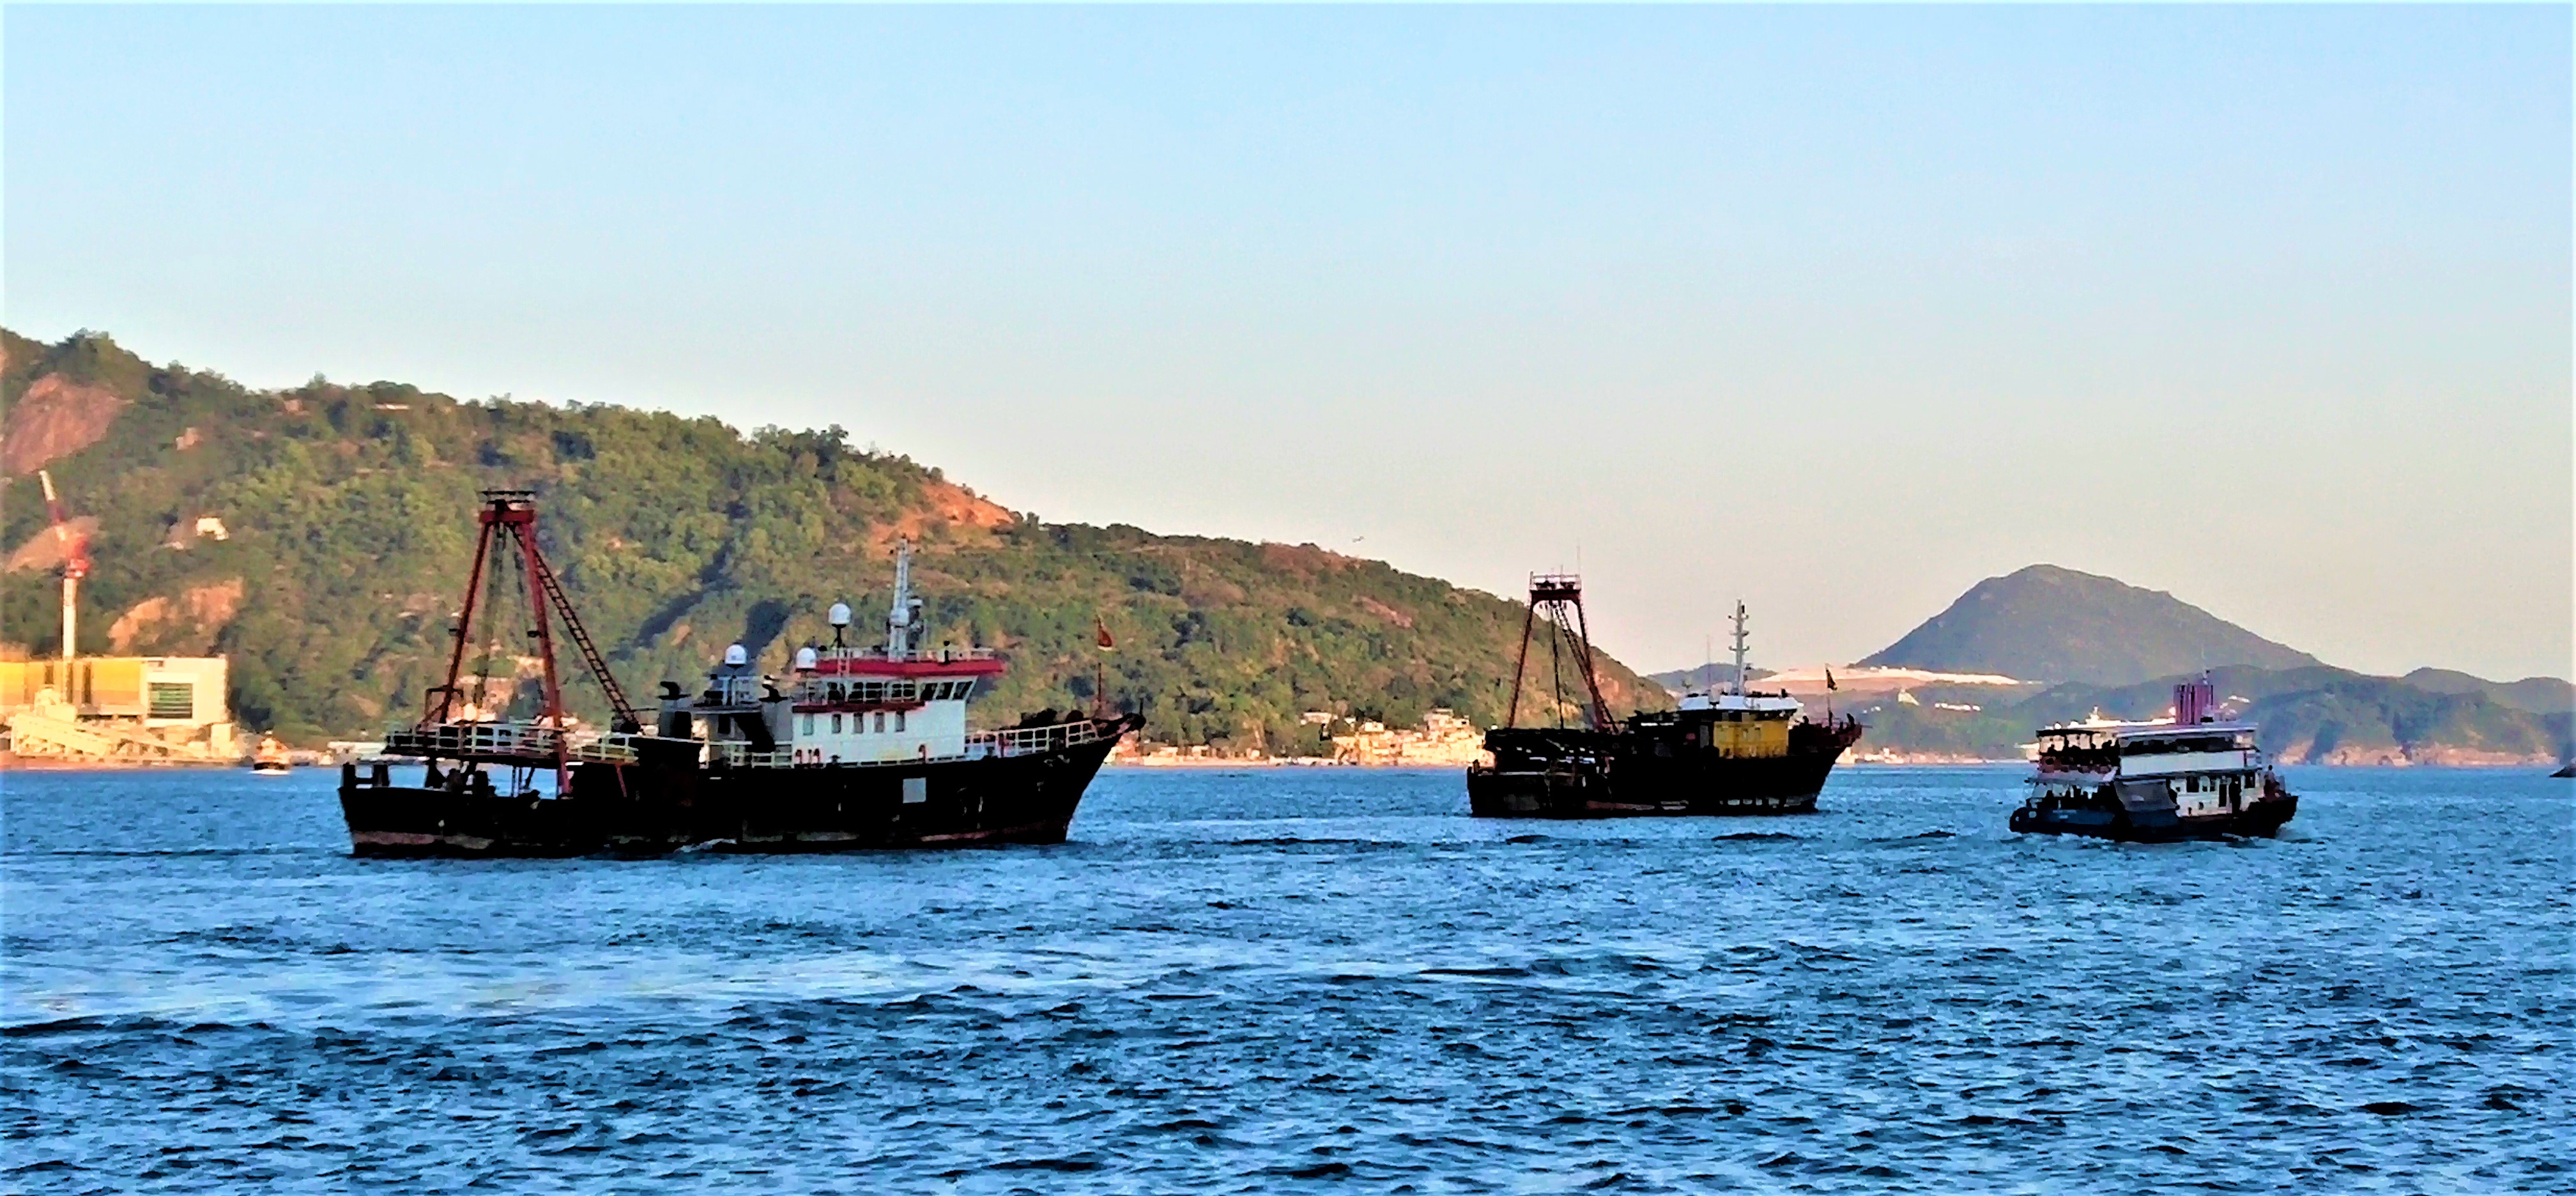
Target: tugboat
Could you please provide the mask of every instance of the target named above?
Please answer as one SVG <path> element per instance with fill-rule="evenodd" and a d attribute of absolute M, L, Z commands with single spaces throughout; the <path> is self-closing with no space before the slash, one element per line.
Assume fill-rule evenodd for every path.
<path fill-rule="evenodd" d="M 2221 721 L 2207 675 L 2176 686 L 2173 718 L 2140 723 L 2096 719 L 2041 728 L 2038 733 L 2036 773 L 2029 779 L 2030 795 L 2010 816 L 2009 827 L 2015 832 L 2077 834 L 2131 842 L 2275 835 L 2297 811 L 2297 798 L 2282 785 L 2257 745 L 2255 726 Z"/>
<path fill-rule="evenodd" d="M 1819 793 L 1841 753 L 1859 739 L 1863 728 L 1849 716 L 1817 722 L 1800 717 L 1803 706 L 1784 692 L 1768 696 L 1746 689 L 1746 610 L 1740 601 L 1734 613 L 1735 682 L 1729 690 L 1686 694 L 1675 711 L 1640 713 L 1620 724 L 1610 714 L 1597 683 L 1577 576 L 1535 575 L 1506 724 L 1488 731 L 1484 745 L 1491 760 L 1471 766 L 1466 777 L 1472 815 L 1483 817 L 1589 818 L 1666 815 L 1792 814 L 1814 812 Z M 1531 641 L 1544 620 L 1560 725 L 1567 706 L 1562 683 L 1568 656 L 1585 689 L 1584 727 L 1519 727 L 1520 684 L 1528 667 Z"/>
<path fill-rule="evenodd" d="M 852 614 L 842 603 L 830 609 L 835 644 L 797 650 L 787 679 L 759 675 L 745 646 L 730 645 L 698 695 L 668 681 L 650 730 L 625 696 L 536 546 L 534 496 L 526 491 L 486 491 L 475 562 L 445 684 L 432 689 L 420 721 L 388 732 L 384 755 L 421 761 L 419 784 L 396 785 L 388 762 L 344 765 L 340 794 L 354 853 L 361 856 L 572 856 L 599 853 L 650 855 L 691 847 L 740 852 L 792 852 L 1063 841 L 1087 785 L 1119 739 L 1142 725 L 1140 716 L 1042 712 L 1004 730 L 969 732 L 968 701 L 1007 667 L 992 651 L 968 647 L 918 650 L 921 602 L 910 593 L 909 542 L 899 545 L 885 645 L 858 650 L 841 643 Z M 469 699 L 463 667 L 488 566 L 497 600 L 503 560 L 520 559 L 543 677 L 536 716 L 509 721 L 487 708 L 489 680 Z M 581 728 L 562 706 L 549 615 L 559 617 L 616 715 L 608 732 Z"/>

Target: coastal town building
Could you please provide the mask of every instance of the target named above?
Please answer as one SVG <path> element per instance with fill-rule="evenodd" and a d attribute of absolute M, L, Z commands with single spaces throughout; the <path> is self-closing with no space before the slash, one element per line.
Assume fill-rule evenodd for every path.
<path fill-rule="evenodd" d="M 1396 767 L 1459 767 L 1478 761 L 1483 749 L 1483 731 L 1450 709 L 1436 708 L 1427 713 L 1421 728 L 1393 728 L 1378 720 L 1354 719 L 1321 711 L 1303 712 L 1299 723 L 1321 729 L 1321 755 L 1273 754 L 1259 751 L 1227 752 L 1204 745 L 1181 745 L 1140 742 L 1122 746 L 1111 758 L 1110 763 L 1151 767 L 1169 766 L 1261 764 Z"/>
<path fill-rule="evenodd" d="M 1476 762 L 1483 751 L 1483 732 L 1451 710 L 1436 708 L 1427 713 L 1420 729 L 1393 729 L 1373 720 L 1356 723 L 1348 733 L 1331 736 L 1334 762 L 1378 766 L 1462 766 Z"/>

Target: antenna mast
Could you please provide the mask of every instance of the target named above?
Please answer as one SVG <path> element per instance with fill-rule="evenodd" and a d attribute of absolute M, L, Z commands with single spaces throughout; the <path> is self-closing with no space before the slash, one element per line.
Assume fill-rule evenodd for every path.
<path fill-rule="evenodd" d="M 1732 646 L 1735 679 L 1733 693 L 1738 696 L 1746 694 L 1747 668 L 1747 615 L 1745 603 L 1739 598 L 1732 616 L 1733 632 Z"/>
<path fill-rule="evenodd" d="M 898 540 L 894 589 L 888 619 L 887 656 L 889 660 L 909 659 L 914 619 L 914 609 L 918 604 L 912 597 L 909 580 L 910 545 L 908 537 Z"/>

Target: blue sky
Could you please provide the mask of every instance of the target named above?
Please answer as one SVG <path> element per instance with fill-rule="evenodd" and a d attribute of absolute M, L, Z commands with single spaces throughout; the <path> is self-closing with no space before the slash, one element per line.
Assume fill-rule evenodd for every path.
<path fill-rule="evenodd" d="M 1508 594 L 1527 570 L 1582 565 L 1605 644 L 1645 667 L 1690 664 L 1734 597 L 1753 603 L 1759 660 L 1846 661 L 1882 647 L 1979 578 L 2044 560 L 2166 590 L 2334 662 L 2382 672 L 2434 664 L 2503 676 L 2569 672 L 2571 600 L 2570 22 L 2567 8 L 776 8 L 11 8 L 6 9 L 6 322 L 33 336 L 99 327 L 141 351 L 264 384 L 390 377 L 452 392 L 659 406 L 752 424 L 839 425 L 1044 517 L 1320 544 Z"/>

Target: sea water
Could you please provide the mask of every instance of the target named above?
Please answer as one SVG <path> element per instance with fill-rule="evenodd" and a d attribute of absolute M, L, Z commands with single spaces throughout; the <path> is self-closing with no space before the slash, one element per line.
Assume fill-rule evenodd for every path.
<path fill-rule="evenodd" d="M 2017 769 L 1854 767 L 1836 773 L 1815 816 L 1566 823 L 1472 820 L 1455 771 L 1108 771 L 1062 845 L 795 858 L 684 854 L 653 861 L 363 861 L 349 857 L 327 769 L 272 780 L 231 771 L 0 776 L 0 1068 L 7 1090 L 6 1191 L 1285 1191 L 2569 1191 L 2571 785 L 2527 771 L 2288 770 L 2303 809 L 2280 840 L 2137 846 L 2007 833 Z"/>

